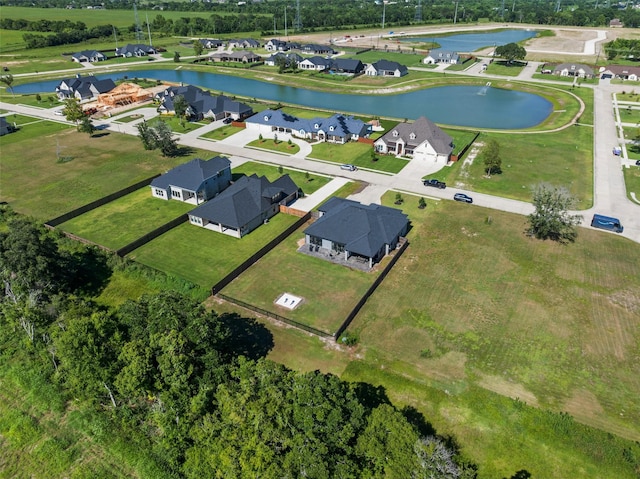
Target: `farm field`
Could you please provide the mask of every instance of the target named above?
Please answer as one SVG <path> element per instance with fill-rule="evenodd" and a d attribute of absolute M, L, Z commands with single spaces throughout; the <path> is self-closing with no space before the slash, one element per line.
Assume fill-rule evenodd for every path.
<path fill-rule="evenodd" d="M 335 333 L 356 303 L 375 279 L 381 265 L 371 272 L 358 271 L 298 252 L 300 241 L 304 242 L 303 230 L 309 225 L 307 223 L 225 288 L 223 294 L 315 328 L 329 334 Z M 276 299 L 284 292 L 302 297 L 303 301 L 298 307 L 292 310 L 274 304 Z M 275 271 L 279 273 L 276 281 L 263 281 Z"/>
<path fill-rule="evenodd" d="M 210 288 L 262 247 L 296 221 L 297 217 L 280 213 L 241 239 L 212 231 L 186 223 L 171 230 L 131 253 L 129 258 L 153 268 L 184 279 L 206 288 Z"/>
<path fill-rule="evenodd" d="M 216 154 L 208 151 L 183 150 L 184 156 L 165 158 L 157 151 L 144 150 L 138 138 L 111 132 L 101 136 L 90 137 L 86 134 L 78 133 L 74 127 L 51 122 L 38 122 L 1 138 L 2 156 L 0 162 L 2 169 L 2 200 L 9 202 L 15 211 L 32 216 L 43 221 L 48 220 L 149 177 L 162 172 L 196 157 L 209 158 Z"/>
<path fill-rule="evenodd" d="M 152 197 L 150 187 L 144 187 L 136 191 L 66 222 L 58 226 L 63 230 L 115 250 L 124 246 L 177 217 L 195 208 L 197 206 L 179 201 L 167 201 Z"/>

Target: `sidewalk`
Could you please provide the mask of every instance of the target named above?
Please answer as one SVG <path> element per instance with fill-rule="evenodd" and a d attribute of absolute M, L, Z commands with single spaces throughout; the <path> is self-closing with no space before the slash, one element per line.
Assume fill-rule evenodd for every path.
<path fill-rule="evenodd" d="M 348 178 L 336 177 L 327 184 L 310 195 L 303 198 L 299 199 L 293 204 L 293 208 L 304 211 L 310 211 L 332 195 L 343 186 L 349 182 Z"/>

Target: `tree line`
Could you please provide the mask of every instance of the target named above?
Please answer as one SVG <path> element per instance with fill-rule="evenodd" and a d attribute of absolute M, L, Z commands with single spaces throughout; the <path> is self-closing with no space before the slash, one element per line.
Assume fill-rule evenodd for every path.
<path fill-rule="evenodd" d="M 350 383 L 320 372 L 299 373 L 263 358 L 274 343 L 267 329 L 256 322 L 233 314 L 219 314 L 172 290 L 142 297 L 112 308 L 97 304 L 93 298 L 105 287 L 113 267 L 107 253 L 71 241 L 2 206 L 0 220 L 5 226 L 0 233 L 0 274 L 3 284 L 0 306 L 0 350 L 48 372 L 49 380 L 60 385 L 70 400 L 100 412 L 114 427 L 131 435 L 133 444 L 148 444 L 158 462 L 172 475 L 188 478 L 243 477 L 446 478 L 476 478 L 476 466 L 465 461 L 453 439 L 439 437 L 421 414 L 409 407 L 397 408 L 390 402 L 382 388 L 363 383 Z"/>

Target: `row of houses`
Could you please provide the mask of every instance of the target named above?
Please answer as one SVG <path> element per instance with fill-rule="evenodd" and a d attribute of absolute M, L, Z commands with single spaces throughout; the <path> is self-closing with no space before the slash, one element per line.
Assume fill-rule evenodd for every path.
<path fill-rule="evenodd" d="M 197 158 L 176 167 L 153 180 L 150 186 L 153 197 L 165 200 L 178 200 L 199 206 L 188 213 L 190 224 L 237 238 L 241 238 L 269 220 L 279 212 L 282 206 L 288 206 L 298 198 L 301 190 L 288 175 L 283 175 L 271 183 L 265 176 L 244 176 L 235 182 L 231 181 L 231 162 L 226 158 L 218 156 L 205 161 Z M 400 210 L 374 204 L 364 205 L 354 201 L 333 197 L 320 208 L 318 219 L 304 230 L 306 247 L 310 250 L 323 249 L 329 257 L 337 256 L 346 261 L 353 257 L 362 259 L 371 267 L 395 248 L 409 229 L 409 218 Z"/>
<path fill-rule="evenodd" d="M 211 95 L 210 91 L 206 91 L 194 86 L 189 85 L 185 86 L 172 86 L 155 95 L 160 104 L 158 111 L 163 114 L 175 114 L 175 101 L 177 97 L 182 97 L 188 105 L 185 113 L 188 118 L 192 120 L 199 120 L 206 118 L 213 120 L 217 120 L 228 118 L 239 121 L 253 115 L 253 111 L 251 107 L 241 102 L 236 101 L 224 95 Z"/>
<path fill-rule="evenodd" d="M 542 68 L 542 73 L 546 74 L 550 74 L 567 77 L 572 77 L 588 79 L 593 78 L 598 75 L 603 79 L 612 78 L 633 81 L 638 81 L 640 78 L 640 66 L 616 65 L 609 65 L 605 67 L 600 67 L 599 71 L 596 73 L 593 68 L 587 65 L 578 63 L 563 63 L 559 64 L 545 64 Z"/>
<path fill-rule="evenodd" d="M 339 58 L 329 58 L 320 56 L 316 56 L 305 58 L 295 53 L 288 53 L 278 52 L 264 60 L 265 65 L 270 66 L 276 66 L 283 62 L 288 67 L 295 63 L 299 69 L 307 71 L 328 72 L 337 74 L 352 75 L 364 74 L 370 76 L 400 77 L 408 74 L 408 67 L 397 62 L 385 60 L 380 60 L 371 64 L 363 64 L 359 59 Z"/>
<path fill-rule="evenodd" d="M 115 49 L 115 56 L 126 58 L 137 57 L 143 57 L 149 55 L 158 53 L 157 49 L 150 45 L 140 44 L 128 44 L 123 47 Z M 107 60 L 108 56 L 101 51 L 93 50 L 85 50 L 71 54 L 71 60 L 78 63 L 93 63 Z"/>

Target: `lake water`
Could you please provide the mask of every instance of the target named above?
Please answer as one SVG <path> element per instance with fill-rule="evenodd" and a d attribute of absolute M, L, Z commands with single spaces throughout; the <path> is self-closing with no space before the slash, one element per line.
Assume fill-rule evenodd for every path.
<path fill-rule="evenodd" d="M 517 29 L 495 32 L 477 33 L 459 34 L 448 36 L 439 37 L 435 36 L 421 37 L 411 37 L 403 38 L 402 41 L 407 42 L 434 42 L 440 44 L 440 49 L 458 52 L 473 52 L 479 49 L 492 46 L 501 46 L 510 43 L 516 43 L 534 37 L 537 32 L 532 30 Z"/>
<path fill-rule="evenodd" d="M 423 115 L 435 122 L 447 125 L 497 129 L 518 129 L 532 127 L 544 121 L 552 111 L 552 104 L 547 100 L 535 94 L 477 86 L 452 86 L 438 87 L 401 94 L 376 96 L 335 94 L 280 85 L 242 78 L 211 73 L 182 70 L 137 70 L 96 76 L 100 78 L 146 78 L 163 80 L 177 83 L 181 82 L 207 88 L 230 95 L 238 95 L 278 102 L 289 103 L 333 111 L 413 120 Z M 53 93 L 60 80 L 55 80 L 18 85 L 14 87 L 15 93 Z"/>

